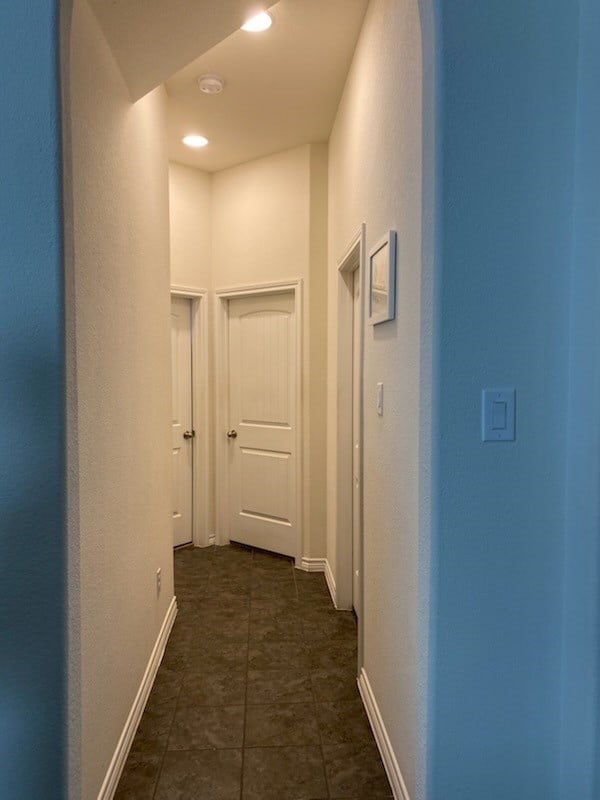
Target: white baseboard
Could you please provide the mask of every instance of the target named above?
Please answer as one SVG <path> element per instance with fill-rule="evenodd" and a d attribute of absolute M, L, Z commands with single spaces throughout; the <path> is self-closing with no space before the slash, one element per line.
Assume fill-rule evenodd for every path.
<path fill-rule="evenodd" d="M 138 691 L 120 737 L 98 796 L 98 800 L 112 800 L 124 767 L 135 734 L 140 721 L 162 659 L 164 652 L 177 612 L 176 598 L 173 597 L 168 609 L 152 652 Z"/>
<path fill-rule="evenodd" d="M 324 572 L 327 585 L 334 605 L 337 609 L 336 594 L 336 586 L 334 577 L 328 561 L 326 558 L 312 558 L 302 557 L 300 564 L 297 568 L 307 572 Z"/>
<path fill-rule="evenodd" d="M 325 569 L 325 576 L 327 584 L 334 606 L 337 608 L 337 595 L 335 579 L 328 560 L 326 560 Z"/>
<path fill-rule="evenodd" d="M 395 755 L 390 742 L 381 714 L 366 673 L 363 667 L 358 680 L 358 686 L 373 733 L 392 789 L 395 800 L 410 800 L 408 791 Z"/>
<path fill-rule="evenodd" d="M 301 562 L 299 569 L 308 572 L 325 572 L 327 560 L 324 558 L 312 558 L 302 557 Z"/>
<path fill-rule="evenodd" d="M 216 535 L 217 534 L 213 533 L 209 535 L 208 540 L 208 544 L 209 546 L 213 546 L 216 545 Z"/>

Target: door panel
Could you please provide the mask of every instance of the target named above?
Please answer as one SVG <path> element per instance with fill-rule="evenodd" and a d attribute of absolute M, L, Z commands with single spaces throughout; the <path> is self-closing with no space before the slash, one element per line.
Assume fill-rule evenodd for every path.
<path fill-rule="evenodd" d="M 265 310 L 245 314 L 239 321 L 241 337 L 240 388 L 240 418 L 244 424 L 258 424 L 263 423 L 270 426 L 290 426 L 289 414 L 293 412 L 289 397 L 290 379 L 289 349 L 290 345 L 290 313 Z"/>
<path fill-rule="evenodd" d="M 290 454 L 267 451 L 258 451 L 240 447 L 241 469 L 241 514 L 245 516 L 258 516 L 290 524 L 293 511 L 293 489 L 290 485 L 291 464 Z"/>
<path fill-rule="evenodd" d="M 182 298 L 171 298 L 171 358 L 172 380 L 172 509 L 174 546 L 178 546 L 192 541 L 192 507 L 193 455 L 192 440 L 183 438 L 184 432 L 192 430 L 192 387 L 191 316 L 190 302 Z"/>
<path fill-rule="evenodd" d="M 293 292 L 234 299 L 229 302 L 229 427 L 237 432 L 237 438 L 229 440 L 228 449 L 230 499 L 230 539 L 291 556 L 297 556 L 296 421 L 296 325 Z"/>

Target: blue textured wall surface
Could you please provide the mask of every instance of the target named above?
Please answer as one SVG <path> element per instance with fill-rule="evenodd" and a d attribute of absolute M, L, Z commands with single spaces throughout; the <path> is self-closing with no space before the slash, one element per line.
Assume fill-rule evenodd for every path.
<path fill-rule="evenodd" d="M 428 710 L 430 695 L 430 664 L 433 660 L 435 642 L 430 635 L 431 614 L 435 604 L 432 576 L 436 573 L 435 554 L 432 549 L 431 531 L 434 524 L 434 508 L 431 499 L 436 495 L 437 476 L 432 467 L 432 448 L 437 436 L 436 420 L 432 418 L 432 410 L 438 403 L 437 387 L 438 383 L 437 354 L 433 347 L 437 323 L 436 311 L 439 307 L 439 282 L 436 278 L 436 258 L 439 248 L 440 197 L 439 184 L 440 113 L 437 103 L 440 92 L 439 59 L 437 55 L 440 16 L 438 0 L 419 0 L 422 58 L 422 100 L 423 104 L 422 141 L 422 246 L 420 324 L 421 328 L 420 377 L 419 490 L 418 618 L 417 663 L 417 752 L 415 800 L 423 800 L 427 795 L 427 767 L 429 759 L 429 725 Z"/>
<path fill-rule="evenodd" d="M 579 78 L 575 180 L 573 269 L 571 290 L 570 351 L 570 377 L 566 524 L 564 630 L 561 735 L 562 739 L 561 777 L 561 800 L 596 800 L 600 795 L 598 779 L 598 756 L 600 608 L 599 580 L 600 536 L 600 186 L 600 96 L 598 89 L 600 70 L 600 4 L 595 0 L 583 0 L 581 5 Z"/>
<path fill-rule="evenodd" d="M 562 596 L 564 545 L 569 302 L 577 68 L 578 6 L 566 0 L 446 0 L 440 4 L 441 131 L 439 197 L 437 368 L 434 523 L 433 638 L 431 663 L 428 797 L 434 800 L 534 800 L 558 798 Z M 501 386 L 517 388 L 517 437 L 515 442 L 481 442 L 481 389 Z"/>
<path fill-rule="evenodd" d="M 65 594 L 64 549 L 63 341 L 60 168 L 60 139 L 57 68 L 57 9 L 54 0 L 0 4 L 0 28 L 2 32 L 0 102 L 2 121 L 0 128 L 0 364 L 0 612 L 0 795 L 3 800 L 64 800 L 63 772 L 64 708 L 64 600 Z"/>

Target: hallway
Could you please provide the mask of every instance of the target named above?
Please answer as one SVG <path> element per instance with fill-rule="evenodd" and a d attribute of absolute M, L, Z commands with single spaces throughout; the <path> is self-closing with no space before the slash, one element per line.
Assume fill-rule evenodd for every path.
<path fill-rule="evenodd" d="M 323 574 L 297 571 L 290 559 L 237 545 L 215 548 L 186 548 L 175 552 L 175 582 L 179 612 L 160 669 L 115 796 L 116 800 L 323 800 L 330 798 L 358 800 L 393 796 L 356 687 L 355 666 L 357 654 L 356 625 L 353 613 L 334 611 Z"/>

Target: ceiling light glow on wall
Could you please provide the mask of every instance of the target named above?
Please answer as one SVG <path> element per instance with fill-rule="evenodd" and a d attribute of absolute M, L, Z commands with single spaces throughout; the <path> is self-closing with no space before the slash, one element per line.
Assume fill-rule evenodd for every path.
<path fill-rule="evenodd" d="M 272 18 L 267 12 L 262 12 L 257 15 L 246 22 L 241 29 L 250 32 L 261 32 L 266 30 L 272 26 Z"/>
<path fill-rule="evenodd" d="M 200 148 L 206 146 L 208 143 L 208 139 L 200 135 L 194 134 L 183 137 L 182 142 L 187 146 L 193 148 Z"/>

